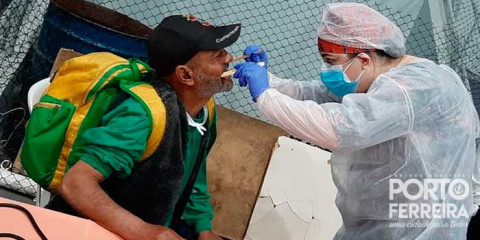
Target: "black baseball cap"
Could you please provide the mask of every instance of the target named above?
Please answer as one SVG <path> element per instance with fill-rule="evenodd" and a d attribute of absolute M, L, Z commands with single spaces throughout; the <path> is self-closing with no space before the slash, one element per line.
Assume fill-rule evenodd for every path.
<path fill-rule="evenodd" d="M 241 24 L 236 24 L 221 26 L 214 26 L 207 22 L 190 15 L 183 16 L 181 15 L 174 15 L 164 18 L 162 21 L 153 31 L 149 38 L 147 46 L 148 54 L 148 63 L 154 69 L 159 77 L 164 77 L 170 75 L 178 65 L 182 65 L 186 63 L 200 51 L 219 50 L 227 47 L 236 42 L 240 35 Z"/>

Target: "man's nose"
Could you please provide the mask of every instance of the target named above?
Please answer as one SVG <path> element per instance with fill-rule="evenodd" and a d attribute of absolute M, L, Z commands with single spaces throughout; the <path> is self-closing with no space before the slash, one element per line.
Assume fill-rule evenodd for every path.
<path fill-rule="evenodd" d="M 233 58 L 233 56 L 229 53 L 227 52 L 226 58 L 225 59 L 225 63 L 229 64 L 230 63 L 232 62 Z"/>

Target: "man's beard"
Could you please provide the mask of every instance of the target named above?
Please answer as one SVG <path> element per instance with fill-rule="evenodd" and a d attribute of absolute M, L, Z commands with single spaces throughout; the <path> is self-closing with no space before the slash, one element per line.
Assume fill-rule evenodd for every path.
<path fill-rule="evenodd" d="M 232 78 L 224 78 L 212 76 L 206 74 L 202 72 L 199 72 L 196 74 L 197 78 L 197 82 L 198 86 L 197 91 L 198 95 L 202 98 L 208 98 L 212 97 L 215 93 L 230 91 L 233 87 L 233 83 L 231 79 Z"/>

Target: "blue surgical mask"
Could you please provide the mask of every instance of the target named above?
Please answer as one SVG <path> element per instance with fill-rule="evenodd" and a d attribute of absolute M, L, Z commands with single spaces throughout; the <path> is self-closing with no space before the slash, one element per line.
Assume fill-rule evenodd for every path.
<path fill-rule="evenodd" d="M 356 92 L 359 84 L 359 81 L 364 73 L 364 69 L 355 80 L 351 81 L 345 72 L 352 64 L 354 59 L 352 59 L 344 71 L 343 69 L 343 65 L 337 65 L 323 64 L 320 71 L 320 76 L 321 80 L 328 89 L 334 94 L 339 97 L 343 97 L 347 94 Z"/>

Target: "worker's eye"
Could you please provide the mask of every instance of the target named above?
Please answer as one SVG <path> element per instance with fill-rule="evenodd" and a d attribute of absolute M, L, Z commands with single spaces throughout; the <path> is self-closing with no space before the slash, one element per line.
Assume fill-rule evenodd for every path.
<path fill-rule="evenodd" d="M 328 64 L 332 64 L 336 61 L 334 59 L 328 58 L 324 58 L 324 62 Z"/>

